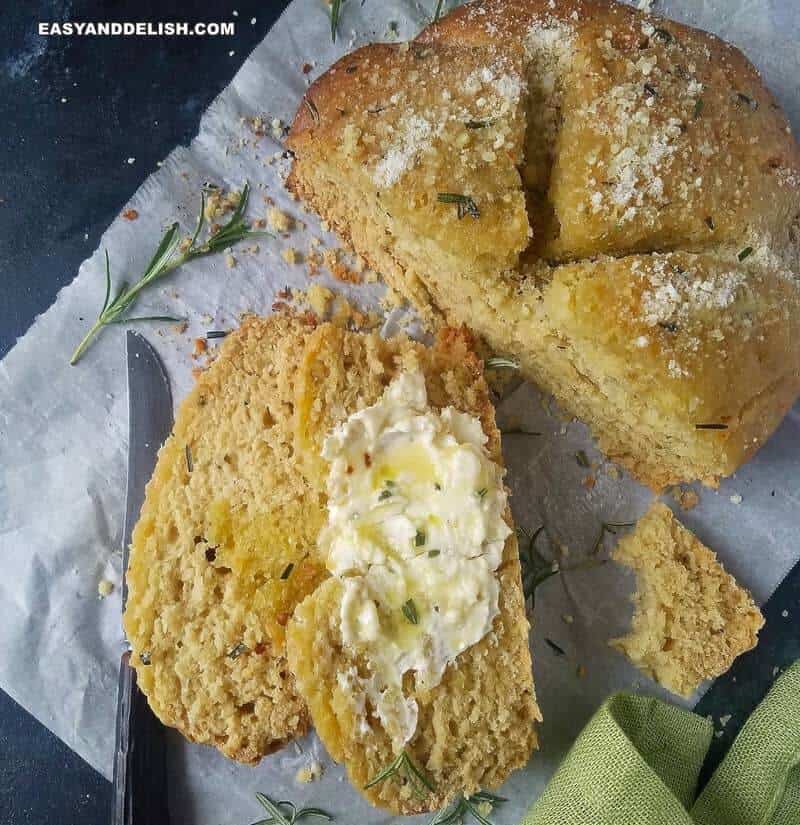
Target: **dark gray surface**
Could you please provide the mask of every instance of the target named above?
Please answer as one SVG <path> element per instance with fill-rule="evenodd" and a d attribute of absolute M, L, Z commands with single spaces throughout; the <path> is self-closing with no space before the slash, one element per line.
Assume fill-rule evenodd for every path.
<path fill-rule="evenodd" d="M 142 181 L 177 144 L 188 142 L 196 133 L 201 113 L 226 85 L 284 7 L 282 0 L 238 0 L 226 3 L 75 0 L 26 1 L 0 0 L 0 213 L 0 356 L 6 353 L 35 317 L 52 303 L 59 289 L 73 279 L 82 260 L 97 247 L 101 234 Z M 0 825 L 97 825 L 110 821 L 110 784 L 0 691 Z M 236 21 L 234 37 L 109 38 L 39 38 L 37 23 L 56 20 Z M 74 342 L 65 342 L 65 355 Z"/>
<path fill-rule="evenodd" d="M 100 235 L 141 182 L 177 143 L 187 143 L 196 132 L 200 115 L 266 33 L 285 3 L 247 0 L 219 4 L 192 2 L 175 3 L 166 14 L 165 4 L 147 0 L 116 2 L 54 0 L 22 3 L 5 0 L 0 7 L 3 37 L 0 45 L 0 355 L 4 354 L 63 286 L 73 278 L 81 261 L 98 245 Z M 0 691 L 0 824 L 99 825 L 109 819 L 110 785 Z M 714 741 L 712 764 L 773 681 L 774 670 L 800 656 L 800 568 L 796 568 L 766 606 L 767 625 L 757 649 L 739 660 L 730 673 L 713 687 L 697 709 L 704 714 L 733 714 L 721 738 Z M 63 20 L 236 20 L 237 32 L 233 38 L 50 38 L 43 44 L 36 34 L 38 21 Z M 65 341 L 65 356 L 74 343 Z"/>

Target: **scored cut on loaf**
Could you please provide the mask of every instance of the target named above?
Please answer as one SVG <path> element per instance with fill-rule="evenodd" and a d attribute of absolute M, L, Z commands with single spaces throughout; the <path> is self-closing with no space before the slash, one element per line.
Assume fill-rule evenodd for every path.
<path fill-rule="evenodd" d="M 739 655 L 755 647 L 764 619 L 749 593 L 726 572 L 714 553 L 676 519 L 671 509 L 657 501 L 637 523 L 634 531 L 620 540 L 611 557 L 636 573 L 637 589 L 633 596 L 635 609 L 629 634 L 610 642 L 647 675 L 674 693 L 688 697 L 707 679 L 717 678 L 728 670 Z"/>
<path fill-rule="evenodd" d="M 214 745 L 233 759 L 253 763 L 308 729 L 310 712 L 332 754 L 338 753 L 337 741 L 326 738 L 326 710 L 318 708 L 309 672 L 314 662 L 286 661 L 286 627 L 298 603 L 326 581 L 327 570 L 317 551 L 317 536 L 326 519 L 327 465 L 320 455 L 322 440 L 334 424 L 379 399 L 391 379 L 404 370 L 421 369 L 433 405 L 452 405 L 479 417 L 488 436 L 491 453 L 499 461 L 499 437 L 480 364 L 464 331 L 442 330 L 430 349 L 401 336 L 387 341 L 290 314 L 248 319 L 224 341 L 218 356 L 180 407 L 171 436 L 162 448 L 133 537 L 128 576 L 129 595 L 124 621 L 139 682 L 157 716 L 193 741 Z M 499 718 L 464 717 L 465 706 L 455 706 L 447 717 L 445 698 L 439 699 L 437 723 L 496 733 L 496 763 L 485 775 L 493 783 L 526 761 L 537 740 L 532 723 L 540 717 L 534 693 L 516 544 L 508 543 L 504 554 L 502 616 L 496 620 L 492 652 L 464 653 L 452 671 L 467 682 L 479 672 L 470 664 L 476 656 L 484 667 L 505 668 L 494 676 L 506 681 L 502 704 L 489 707 Z M 423 737 L 414 746 L 419 761 L 437 760 L 433 743 L 446 750 L 444 730 Z M 326 615 L 307 642 L 317 645 L 331 633 L 332 617 Z M 479 775 L 471 757 L 465 763 L 464 789 Z M 462 789 L 448 762 L 442 788 Z M 338 660 L 326 652 L 325 667 L 335 667 Z M 319 602 L 306 600 L 303 611 Z"/>
<path fill-rule="evenodd" d="M 458 795 L 498 787 L 512 771 L 525 765 L 538 742 L 534 723 L 541 719 L 533 684 L 517 542 L 513 531 L 505 543 L 502 562 L 496 574 L 500 582 L 499 613 L 489 634 L 459 655 L 446 671 L 441 682 L 427 691 L 419 688 L 409 672 L 404 681 L 405 694 L 414 698 L 420 710 L 416 732 L 404 749 L 414 764 L 425 773 L 434 790 L 418 796 L 411 783 L 391 777 L 367 790 L 363 787 L 398 756 L 389 735 L 372 712 L 368 699 L 340 675 L 370 672 L 365 658 L 343 642 L 340 625 L 342 584 L 336 577 L 327 580 L 298 606 L 287 628 L 289 662 L 319 735 L 333 759 L 345 765 L 352 782 L 371 802 L 405 815 L 439 808 Z M 429 402 L 434 410 L 450 406 L 478 417 L 488 438 L 487 448 L 492 459 L 501 464 L 500 436 L 480 364 L 464 334 L 446 330 L 432 350 L 406 342 L 400 361 L 386 368 L 380 381 L 366 393 L 360 375 L 352 366 L 369 360 L 374 338 L 354 336 L 340 331 L 319 337 L 307 347 L 300 385 L 298 432 L 312 463 L 319 459 L 325 436 L 352 412 L 379 399 L 388 380 L 401 371 L 423 371 Z M 329 389 L 323 399 L 315 388 L 322 384 Z M 511 525 L 511 514 L 507 508 L 504 519 Z"/>
<path fill-rule="evenodd" d="M 551 8 L 547 0 L 488 0 L 465 5 L 427 29 L 411 44 L 367 46 L 340 60 L 311 86 L 295 118 L 288 141 L 295 157 L 288 185 L 311 205 L 413 305 L 430 325 L 466 322 L 495 352 L 514 355 L 522 371 L 590 425 L 603 450 L 654 489 L 693 478 L 714 485 L 751 456 L 771 434 L 800 391 L 800 150 L 779 107 L 748 60 L 736 49 L 709 34 L 613 2 L 566 0 Z"/>

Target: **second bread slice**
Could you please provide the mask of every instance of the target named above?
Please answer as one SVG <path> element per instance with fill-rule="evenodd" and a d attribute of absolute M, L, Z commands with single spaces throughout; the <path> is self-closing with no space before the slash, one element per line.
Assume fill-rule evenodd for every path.
<path fill-rule="evenodd" d="M 365 790 L 367 784 L 398 757 L 398 750 L 365 699 L 347 680 L 347 673 L 368 673 L 370 662 L 344 642 L 340 619 L 343 581 L 331 578 L 300 604 L 287 628 L 287 648 L 290 666 L 319 735 L 334 760 L 344 763 L 352 782 L 373 803 L 406 815 L 438 808 L 459 794 L 470 795 L 482 788 L 497 788 L 513 770 L 525 765 L 537 743 L 534 724 L 540 717 L 533 686 L 517 544 L 513 532 L 506 541 L 497 575 L 500 584 L 499 613 L 489 634 L 462 652 L 446 670 L 441 682 L 428 690 L 418 689 L 411 678 L 403 681 L 403 690 L 415 700 L 419 710 L 416 732 L 404 749 L 410 761 L 425 777 L 429 788 L 402 775 L 391 776 Z M 298 428 L 311 461 L 317 460 L 324 437 L 349 413 L 377 400 L 380 394 L 367 398 L 356 382 L 357 364 L 384 357 L 386 382 L 403 370 L 418 370 L 424 375 L 429 402 L 434 410 L 450 406 L 479 418 L 488 439 L 487 448 L 493 460 L 501 463 L 500 439 L 480 365 L 462 334 L 448 331 L 431 350 L 409 344 L 390 361 L 386 357 L 388 345 L 378 349 L 367 339 L 329 335 L 307 348 L 307 360 L 303 370 L 310 397 L 301 402 Z M 332 396 L 330 402 L 321 399 L 315 389 L 322 379 Z"/>

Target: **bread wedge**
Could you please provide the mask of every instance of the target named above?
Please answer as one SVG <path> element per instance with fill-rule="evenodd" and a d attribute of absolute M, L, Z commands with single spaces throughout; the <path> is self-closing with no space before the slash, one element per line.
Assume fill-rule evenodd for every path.
<path fill-rule="evenodd" d="M 439 808 L 459 793 L 472 794 L 480 788 L 497 788 L 513 770 L 526 764 L 537 742 L 534 723 L 541 718 L 534 692 L 516 538 L 513 533 L 507 538 L 497 575 L 500 582 L 500 609 L 491 633 L 457 657 L 439 684 L 426 692 L 412 687 L 412 678 L 403 683 L 420 708 L 416 733 L 404 749 L 415 766 L 427 776 L 432 792 L 401 777 L 391 777 L 365 791 L 365 786 L 399 755 L 388 733 L 370 712 L 363 695 L 345 678 L 348 673 L 368 671 L 369 662 L 343 642 L 340 624 L 341 580 L 331 577 L 298 606 L 287 628 L 289 664 L 319 735 L 331 756 L 345 765 L 352 782 L 372 803 L 405 815 Z M 488 448 L 494 460 L 501 463 L 500 438 L 481 367 L 463 334 L 446 331 L 432 350 L 406 343 L 401 351 L 389 343 L 369 354 L 375 340 L 341 333 L 319 336 L 306 349 L 305 373 L 309 397 L 299 405 L 298 431 L 312 462 L 318 459 L 323 439 L 340 420 L 360 406 L 378 400 L 384 386 L 380 381 L 367 393 L 351 364 L 361 364 L 391 347 L 402 359 L 386 365 L 381 377 L 384 382 L 402 370 L 421 369 L 425 376 L 429 401 L 435 410 L 449 405 L 478 417 L 488 438 Z M 331 391 L 322 404 L 315 388 L 322 384 Z"/>
<path fill-rule="evenodd" d="M 303 600 L 302 616 L 328 603 L 327 571 L 317 552 L 317 536 L 326 519 L 327 465 L 320 455 L 323 438 L 334 424 L 378 399 L 394 376 L 405 370 L 422 370 L 433 406 L 453 405 L 480 418 L 493 456 L 500 460 L 499 438 L 480 362 L 473 354 L 469 335 L 445 329 L 430 349 L 402 337 L 387 341 L 289 315 L 250 319 L 224 341 L 219 355 L 178 410 L 173 433 L 162 448 L 134 535 L 128 575 L 129 597 L 124 621 L 139 682 L 157 716 L 192 740 L 213 745 L 235 760 L 253 763 L 307 729 L 312 718 L 335 758 L 344 758 L 339 739 L 331 736 L 327 705 L 319 699 L 319 686 L 348 655 L 330 651 L 317 663 L 303 659 L 302 645 L 323 646 L 335 631 L 332 615 L 321 615 L 318 622 L 290 622 L 297 604 Z M 439 776 L 444 794 L 472 788 L 475 782 L 497 783 L 527 759 L 537 740 L 532 723 L 540 717 L 534 694 L 516 544 L 509 539 L 501 573 L 503 606 L 491 639 L 466 652 L 443 685 L 431 692 L 431 719 L 421 723 L 414 756 Z M 461 774 L 434 747 L 447 751 L 446 725 L 468 732 L 470 740 L 495 734 L 495 763 L 485 769 L 485 752 L 462 760 Z M 461 680 L 466 691 L 484 671 L 506 681 L 500 703 L 468 708 L 470 693 L 457 702 L 454 680 Z M 292 626 L 292 667 L 287 660 L 286 625 Z M 395 797 L 386 789 L 376 800 L 390 805 Z M 399 789 L 395 807 L 407 805 Z"/>
<path fill-rule="evenodd" d="M 647 675 L 674 693 L 688 697 L 707 679 L 715 678 L 726 672 L 737 657 L 756 645 L 758 632 L 764 623 L 763 616 L 751 597 L 720 564 L 715 555 L 675 518 L 671 510 L 663 504 L 656 502 L 638 522 L 634 531 L 620 540 L 611 558 L 636 572 L 637 590 L 633 598 L 635 610 L 629 635 L 610 642 Z"/>
<path fill-rule="evenodd" d="M 779 107 L 748 60 L 733 47 L 706 33 L 610 1 L 487 0 L 464 5 L 426 30 L 411 44 L 367 46 L 340 60 L 311 86 L 295 118 L 288 142 L 296 157 L 289 183 L 432 324 L 464 322 L 497 353 L 515 357 L 522 371 L 590 425 L 602 449 L 653 489 L 695 478 L 713 486 L 749 458 L 767 439 L 800 392 L 800 150 Z"/>

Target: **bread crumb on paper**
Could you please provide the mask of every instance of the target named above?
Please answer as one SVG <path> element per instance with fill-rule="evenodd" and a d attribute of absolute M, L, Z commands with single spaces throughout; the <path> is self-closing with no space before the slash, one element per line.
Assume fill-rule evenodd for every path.
<path fill-rule="evenodd" d="M 268 210 L 267 219 L 270 227 L 276 231 L 282 233 L 290 232 L 294 225 L 294 220 L 290 215 L 278 208 L 273 206 Z"/>
<path fill-rule="evenodd" d="M 321 763 L 317 760 L 314 760 L 303 766 L 298 770 L 295 778 L 297 782 L 304 784 L 308 784 L 317 780 L 320 779 L 324 771 Z"/>
<path fill-rule="evenodd" d="M 109 580 L 103 577 L 98 583 L 98 594 L 101 599 L 108 597 L 114 590 L 114 584 Z"/>

